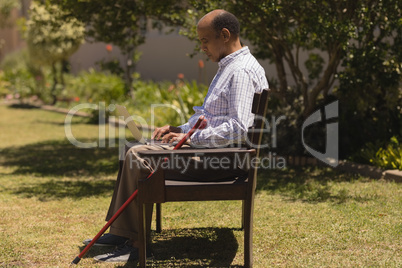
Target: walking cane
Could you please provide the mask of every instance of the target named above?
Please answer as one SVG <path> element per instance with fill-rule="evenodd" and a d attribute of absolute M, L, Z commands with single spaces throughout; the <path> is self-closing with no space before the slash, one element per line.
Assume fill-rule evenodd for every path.
<path fill-rule="evenodd" d="M 81 259 L 87 252 L 110 226 L 120 215 L 125 209 L 136 197 L 138 193 L 138 189 L 134 191 L 134 192 L 127 200 L 112 217 L 98 233 L 91 241 L 82 251 L 72 262 L 71 264 L 78 264 Z M 191 130 L 185 135 L 173 149 L 174 150 L 176 150 L 180 148 L 197 129 L 201 129 L 205 128 L 206 124 L 206 120 L 205 120 L 204 116 L 200 116 L 198 120 Z M 152 172 L 147 178 L 151 177 L 152 176 L 154 172 Z"/>

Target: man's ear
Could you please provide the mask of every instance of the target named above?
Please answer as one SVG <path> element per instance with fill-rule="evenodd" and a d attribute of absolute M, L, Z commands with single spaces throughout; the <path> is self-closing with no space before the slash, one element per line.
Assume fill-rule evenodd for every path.
<path fill-rule="evenodd" d="M 230 39 L 230 32 L 227 28 L 223 28 L 221 32 L 221 36 L 223 37 L 225 42 L 229 41 Z"/>

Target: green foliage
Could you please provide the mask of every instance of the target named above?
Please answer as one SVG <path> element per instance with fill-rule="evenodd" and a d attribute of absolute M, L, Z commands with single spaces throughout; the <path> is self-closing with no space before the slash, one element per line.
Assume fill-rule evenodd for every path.
<path fill-rule="evenodd" d="M 67 59 L 77 50 L 84 40 L 84 25 L 75 18 L 67 17 L 65 12 L 64 12 L 56 5 L 40 5 L 33 1 L 30 11 L 30 18 L 27 22 L 26 37 L 28 47 L 31 59 L 39 64 L 45 64 L 50 65 Z"/>
<path fill-rule="evenodd" d="M 14 8 L 18 8 L 20 7 L 20 3 L 18 1 L 12 0 L 0 0 L 0 28 L 7 25 L 7 20 L 9 17 L 11 13 L 11 12 Z"/>
<path fill-rule="evenodd" d="M 8 70 L 5 72 L 0 70 L 0 97 L 13 93 L 20 94 L 15 91 L 22 92 L 20 93 L 30 91 L 29 86 L 25 88 L 25 84 L 21 85 L 21 80 L 15 81 L 19 78 L 15 74 L 22 69 L 17 70 Z M 18 1 L 12 0 L 0 0 L 0 28 L 6 27 L 10 24 L 8 20 L 11 14 L 11 11 L 15 8 L 19 8 L 20 4 Z M 0 37 L 0 55 L 2 54 L 1 51 L 6 41 Z M 17 91 L 14 87 L 13 82 L 18 83 L 17 87 L 18 89 Z M 4 63 L 0 64 L 0 69 L 4 69 Z M 5 58 L 9 58 L 4 61 L 10 61 L 10 57 Z M 25 73 L 20 76 L 24 77 Z"/>
<path fill-rule="evenodd" d="M 66 85 L 66 90 L 70 96 L 79 96 L 81 102 L 86 102 L 93 103 L 97 105 L 104 105 L 107 111 L 110 104 L 121 102 L 126 91 L 125 84 L 121 77 L 113 74 L 98 72 L 92 69 L 81 73 L 76 77 L 69 80 Z M 99 109 L 95 110 L 91 109 L 90 111 L 93 115 L 92 122 L 96 123 L 99 117 Z M 108 118 L 107 114 L 105 118 Z"/>
<path fill-rule="evenodd" d="M 386 169 L 397 169 L 402 170 L 402 144 L 398 141 L 397 137 L 392 137 L 388 143 L 382 146 L 378 143 L 369 143 L 365 145 L 363 149 L 356 155 L 354 159 L 370 164 Z"/>
<path fill-rule="evenodd" d="M 67 90 L 73 94 L 80 96 L 82 101 L 87 101 L 91 103 L 105 102 L 107 106 L 108 105 L 120 101 L 124 95 L 125 91 L 125 87 L 124 83 L 120 77 L 116 75 L 99 72 L 97 72 L 93 69 L 88 70 L 90 71 L 85 71 L 79 74 L 75 79 L 71 79 L 66 86 Z"/>
<path fill-rule="evenodd" d="M 29 61 L 28 53 L 25 49 L 20 51 L 14 52 L 7 55 L 0 64 L 0 68 L 3 70 L 2 81 L 7 82 L 3 90 L 6 93 L 16 95 L 22 98 L 26 98 L 35 95 L 46 98 L 46 94 L 43 83 L 44 79 L 40 69 L 33 65 Z"/>
<path fill-rule="evenodd" d="M 391 169 L 397 169 L 402 170 L 402 146 L 395 137 L 393 137 L 387 147 L 384 148 L 380 148 L 377 152 L 374 159 L 372 159 L 372 163 L 377 166 L 380 166 L 384 168 Z"/>
<path fill-rule="evenodd" d="M 366 144 L 378 141 L 387 141 L 393 136 L 402 136 L 402 115 L 401 111 L 402 95 L 401 81 L 402 61 L 402 53 L 400 48 L 402 44 L 402 21 L 400 21 L 402 5 L 400 1 L 383 1 L 371 2 L 361 1 L 356 20 L 358 26 L 354 35 L 355 42 L 350 42 L 346 50 L 347 54 L 342 63 L 344 70 L 338 74 L 339 86 L 335 94 L 340 98 L 342 116 L 341 120 L 343 127 L 340 134 L 345 137 L 342 142 L 344 154 L 348 155 L 359 150 Z M 362 133 L 359 135 L 348 135 L 348 133 Z"/>
<path fill-rule="evenodd" d="M 117 76 L 124 77 L 124 70 L 120 65 L 120 61 L 117 59 L 107 61 L 105 60 L 98 61 L 97 64 L 100 67 L 101 71 L 108 72 L 109 72 L 112 74 L 119 75 Z"/>
<path fill-rule="evenodd" d="M 4 77 L 4 72 L 0 70 L 0 97 L 3 97 L 9 94 L 10 94 L 10 89 L 9 91 L 10 84 Z"/>
<path fill-rule="evenodd" d="M 133 82 L 134 94 L 133 101 L 127 101 L 126 105 L 130 112 L 130 113 L 138 115 L 145 119 L 149 125 L 161 126 L 168 124 L 177 126 L 186 122 L 186 121 L 193 113 L 192 107 L 201 105 L 205 96 L 207 91 L 207 87 L 203 85 L 198 85 L 195 81 L 191 82 L 178 80 L 174 85 L 170 82 L 163 82 L 157 83 L 150 81 L 143 81 L 138 79 Z"/>
<path fill-rule="evenodd" d="M 310 80 L 310 85 L 314 80 L 315 79 L 319 79 L 321 73 L 323 69 L 324 61 L 324 59 L 318 54 L 314 53 L 310 53 L 308 58 L 305 63 L 305 66 L 308 71 L 308 76 Z"/>
<path fill-rule="evenodd" d="M 375 158 L 369 160 L 373 163 L 373 164 L 384 168 L 395 169 L 397 169 L 402 170 L 402 144 L 400 144 L 396 137 L 392 137 L 389 144 L 384 148 L 380 148 L 377 152 L 375 156 Z"/>
<path fill-rule="evenodd" d="M 29 54 L 29 60 L 40 66 L 51 66 L 53 84 L 51 88 L 52 104 L 57 103 L 57 92 L 62 90 L 64 86 L 63 66 L 68 59 L 79 47 L 84 41 L 84 24 L 75 18 L 68 17 L 57 5 L 44 5 L 34 2 L 30 6 L 30 17 L 26 24 L 25 33 Z"/>

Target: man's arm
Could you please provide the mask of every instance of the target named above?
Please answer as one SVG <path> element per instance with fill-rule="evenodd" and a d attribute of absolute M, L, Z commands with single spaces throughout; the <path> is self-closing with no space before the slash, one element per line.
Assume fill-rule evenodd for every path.
<path fill-rule="evenodd" d="M 259 86 L 256 82 L 253 74 L 251 74 L 246 70 L 237 70 L 232 76 L 230 84 L 231 85 L 225 97 L 227 98 L 228 106 L 228 112 L 222 116 L 215 116 L 211 118 L 207 117 L 209 125 L 206 129 L 196 132 L 192 137 L 191 144 L 196 146 L 215 147 L 226 145 L 237 142 L 242 142 L 249 126 L 253 122 L 254 117 L 251 111 L 254 93 L 259 90 Z"/>

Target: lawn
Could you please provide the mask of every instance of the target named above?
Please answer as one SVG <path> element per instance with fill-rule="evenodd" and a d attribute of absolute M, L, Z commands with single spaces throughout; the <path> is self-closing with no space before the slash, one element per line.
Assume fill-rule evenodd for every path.
<path fill-rule="evenodd" d="M 74 146 L 66 139 L 64 125 L 65 115 L 26 107 L 0 105 L 0 267 L 67 267 L 83 248 L 81 241 L 94 236 L 105 224 L 104 219 L 113 190 L 118 164 L 118 148 L 109 146 L 109 140 L 99 139 L 99 129 L 97 125 L 87 124 L 83 118 L 74 118 L 72 126 L 73 137 L 82 142 L 106 143 L 104 148 L 81 149 Z M 299 168 L 289 167 L 283 170 L 260 170 L 255 203 L 254 224 L 254 267 L 402 267 L 402 235 L 402 188 L 400 184 L 340 173 L 328 168 L 311 167 Z M 236 201 L 169 203 L 163 206 L 163 233 L 153 235 L 154 260 L 148 263 L 155 267 L 237 267 L 243 265 L 243 234 L 240 228 L 241 203 Z M 115 267 L 94 262 L 92 257 L 107 250 L 92 248 L 80 263 L 80 267 Z M 116 130 L 107 128 L 107 136 Z"/>

